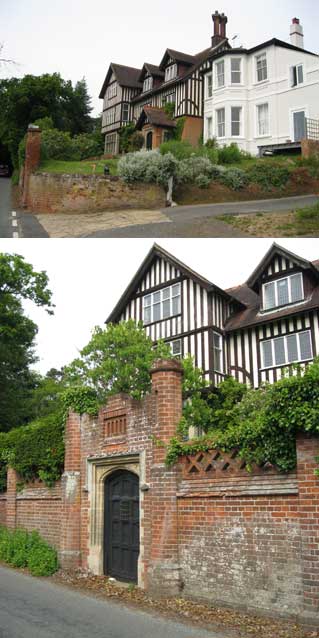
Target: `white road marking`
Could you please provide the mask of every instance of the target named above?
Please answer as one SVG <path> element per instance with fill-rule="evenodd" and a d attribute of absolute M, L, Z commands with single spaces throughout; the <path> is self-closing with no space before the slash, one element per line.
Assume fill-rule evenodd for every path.
<path fill-rule="evenodd" d="M 17 214 L 16 211 L 12 211 L 12 216 L 15 217 L 16 217 Z"/>
<path fill-rule="evenodd" d="M 15 239 L 19 238 L 19 233 L 17 232 L 13 232 L 13 238 Z"/>
<path fill-rule="evenodd" d="M 18 227 L 18 223 L 17 218 L 16 220 L 17 215 L 16 211 L 12 211 L 12 227 L 15 229 Z M 14 230 L 13 231 L 13 238 L 15 239 L 19 238 L 19 234 L 18 230 Z"/>
<path fill-rule="evenodd" d="M 18 223 L 16 219 L 12 219 L 12 225 L 13 227 L 17 227 Z"/>

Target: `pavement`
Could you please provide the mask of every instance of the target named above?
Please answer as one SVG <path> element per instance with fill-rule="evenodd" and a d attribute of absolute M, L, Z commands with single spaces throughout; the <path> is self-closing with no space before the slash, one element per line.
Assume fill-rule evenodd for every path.
<path fill-rule="evenodd" d="M 314 195 L 240 202 L 168 207 L 157 211 L 130 210 L 124 211 L 107 211 L 99 213 L 66 214 L 62 213 L 36 215 L 22 211 L 12 211 L 10 179 L 2 178 L 0 182 L 0 237 L 46 238 L 51 237 L 83 237 L 98 238 L 143 237 L 147 238 L 162 237 L 210 237 L 237 238 L 250 236 L 230 225 L 216 218 L 223 215 L 252 214 L 259 212 L 284 212 L 312 205 L 318 201 L 318 196 Z"/>
<path fill-rule="evenodd" d="M 0 638 L 150 638 L 222 638 L 222 634 L 209 631 L 173 621 L 163 617 L 128 607 L 121 603 L 96 598 L 56 585 L 49 581 L 38 579 L 10 569 L 0 567 Z"/>

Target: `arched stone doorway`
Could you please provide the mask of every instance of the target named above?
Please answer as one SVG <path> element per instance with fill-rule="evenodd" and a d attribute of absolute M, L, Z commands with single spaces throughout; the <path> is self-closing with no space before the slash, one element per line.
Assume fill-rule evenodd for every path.
<path fill-rule="evenodd" d="M 138 576 L 139 536 L 139 479 L 137 475 L 127 470 L 118 470 L 108 475 L 105 481 L 104 496 L 104 573 L 120 580 L 137 582 Z"/>

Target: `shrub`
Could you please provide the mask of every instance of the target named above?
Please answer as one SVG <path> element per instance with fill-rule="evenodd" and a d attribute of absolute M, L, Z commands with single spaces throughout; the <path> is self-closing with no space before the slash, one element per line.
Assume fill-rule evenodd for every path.
<path fill-rule="evenodd" d="M 47 129 L 42 132 L 41 143 L 41 155 L 42 159 L 71 160 L 80 160 L 80 150 L 75 150 L 74 143 L 69 132 L 60 131 L 56 129 Z"/>
<path fill-rule="evenodd" d="M 95 133 L 82 133 L 72 138 L 73 147 L 73 151 L 75 155 L 80 157 L 81 160 L 96 156 L 100 156 L 103 152 L 104 148 L 104 143 L 103 136 Z M 77 160 L 77 157 L 73 158 Z"/>
<path fill-rule="evenodd" d="M 198 157 L 193 155 L 190 158 L 180 161 L 177 166 L 176 177 L 177 182 L 180 183 L 195 182 L 196 178 L 200 176 L 204 176 L 211 181 L 213 170 L 213 166 L 208 158 L 204 157 Z"/>
<path fill-rule="evenodd" d="M 290 172 L 287 167 L 277 163 L 261 161 L 261 162 L 255 164 L 247 170 L 247 174 L 248 180 L 252 183 L 258 184 L 263 190 L 270 190 L 273 188 L 284 188 L 289 180 Z"/>
<path fill-rule="evenodd" d="M 120 159 L 118 165 L 118 174 L 126 182 L 133 182 L 156 183 L 161 185 L 167 188 L 168 179 L 175 174 L 176 170 L 177 162 L 173 155 L 170 153 L 163 155 L 156 150 L 154 151 L 141 151 L 134 153 L 130 153 Z"/>
<path fill-rule="evenodd" d="M 232 164 L 241 162 L 243 158 L 241 151 L 236 143 L 231 143 L 229 146 L 225 145 L 218 149 L 218 157 L 219 163 L 224 164 Z"/>
<path fill-rule="evenodd" d="M 304 158 L 304 157 L 297 158 L 296 163 L 297 167 L 303 167 L 307 168 L 310 174 L 313 178 L 319 178 L 319 155 L 313 155 L 308 158 Z"/>
<path fill-rule="evenodd" d="M 36 531 L 30 532 L 20 529 L 12 531 L 0 526 L 0 559 L 15 567 L 28 567 L 32 575 L 37 576 L 49 576 L 58 570 L 57 551 L 45 542 Z"/>
<path fill-rule="evenodd" d="M 296 210 L 296 214 L 297 220 L 302 222 L 304 220 L 314 220 L 319 219 L 319 203 L 315 204 L 315 205 Z"/>
<path fill-rule="evenodd" d="M 220 177 L 220 180 L 228 187 L 233 190 L 239 190 L 243 188 L 248 184 L 248 180 L 246 172 L 241 169 L 237 168 L 227 169 Z"/>
<path fill-rule="evenodd" d="M 194 154 L 194 147 L 187 141 L 170 140 L 161 144 L 160 149 L 161 154 L 164 155 L 170 152 L 178 161 L 182 160 L 187 159 Z"/>
<path fill-rule="evenodd" d="M 144 138 L 141 132 L 135 131 L 132 136 L 131 139 L 130 148 L 129 150 L 133 151 L 137 151 L 143 148 L 144 144 Z"/>
<path fill-rule="evenodd" d="M 195 178 L 195 184 L 201 188 L 208 188 L 211 181 L 211 180 L 207 175 L 201 174 Z"/>

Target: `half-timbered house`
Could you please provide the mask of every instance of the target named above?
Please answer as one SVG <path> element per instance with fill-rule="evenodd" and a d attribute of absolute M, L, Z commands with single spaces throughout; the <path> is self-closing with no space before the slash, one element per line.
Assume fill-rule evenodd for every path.
<path fill-rule="evenodd" d="M 114 323 L 131 319 L 143 322 L 146 332 L 155 344 L 159 338 L 170 344 L 173 354 L 182 357 L 190 353 L 210 384 L 217 385 L 228 375 L 257 387 L 264 381 L 272 382 L 280 378 L 288 367 L 292 371 L 295 362 L 307 365 L 319 352 L 319 262 L 310 262 L 297 256 L 276 244 L 272 246 L 245 284 L 227 290 L 223 290 L 191 269 L 155 243 L 107 320 Z"/>
<path fill-rule="evenodd" d="M 118 131 L 130 121 L 138 122 L 145 106 L 162 108 L 168 103 L 174 103 L 174 118 L 185 117 L 182 139 L 186 139 L 196 146 L 203 131 L 203 106 L 204 100 L 202 71 L 206 68 L 204 63 L 214 55 L 230 48 L 226 33 L 227 16 L 220 14 L 216 11 L 213 15 L 214 31 L 210 46 L 199 53 L 193 55 L 167 48 L 159 66 L 147 63 L 140 70 L 111 63 L 99 96 L 104 101 L 103 108 L 102 131 L 105 135 L 105 152 L 117 152 L 119 140 Z"/>

